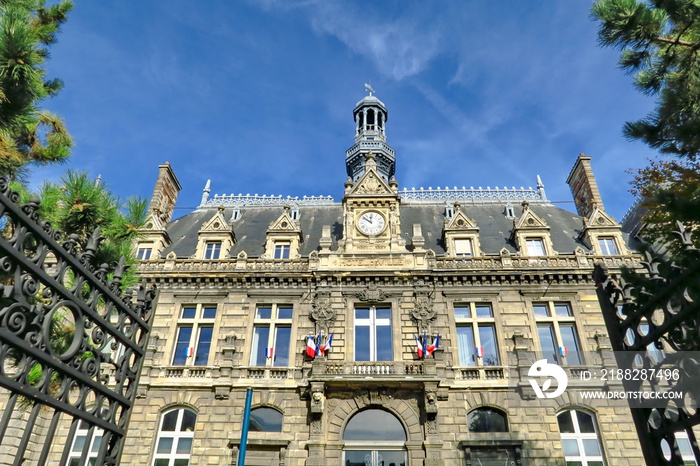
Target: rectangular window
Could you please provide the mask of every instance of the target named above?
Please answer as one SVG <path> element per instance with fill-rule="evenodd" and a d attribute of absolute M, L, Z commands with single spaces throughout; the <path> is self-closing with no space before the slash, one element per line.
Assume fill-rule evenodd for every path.
<path fill-rule="evenodd" d="M 561 303 L 547 302 L 545 303 L 533 303 L 533 311 L 537 324 L 539 341 L 542 355 L 549 363 L 560 364 L 581 365 L 582 361 L 581 349 L 576 328 L 575 320 L 569 303 Z"/>
<path fill-rule="evenodd" d="M 151 258 L 152 250 L 152 245 L 147 243 L 148 244 L 143 244 L 138 246 L 137 252 L 137 256 L 138 260 L 148 260 Z"/>
<path fill-rule="evenodd" d="M 251 348 L 250 366 L 258 366 L 289 367 L 292 336 L 292 320 L 293 314 L 291 305 L 274 305 L 260 305 L 256 308 L 253 337 Z"/>
<path fill-rule="evenodd" d="M 184 305 L 181 310 L 177 326 L 176 340 L 172 362 L 172 365 L 189 365 L 204 366 L 208 365 L 209 358 L 213 336 L 214 325 L 216 314 L 216 306 L 210 305 Z"/>
<path fill-rule="evenodd" d="M 219 259 L 221 250 L 221 242 L 207 242 L 205 248 L 204 259 Z"/>
<path fill-rule="evenodd" d="M 275 243 L 274 258 L 277 259 L 290 259 L 290 243 Z"/>
<path fill-rule="evenodd" d="M 391 308 L 387 305 L 379 305 L 377 306 L 371 306 L 357 307 L 355 310 L 355 317 L 354 321 L 355 331 L 355 361 L 393 361 L 393 352 L 391 316 Z"/>
<path fill-rule="evenodd" d="M 74 435 L 66 466 L 76 466 L 83 464 L 94 465 L 97 458 L 103 435 L 103 430 L 96 427 L 93 428 L 92 435 L 90 435 L 90 428 L 89 424 L 82 420 L 80 420 Z M 87 442 L 88 444 L 87 462 L 82 461 L 84 458 L 82 452 Z"/>
<path fill-rule="evenodd" d="M 619 255 L 619 251 L 616 244 L 614 237 L 600 237 L 598 241 L 601 252 L 604 255 Z"/>
<path fill-rule="evenodd" d="M 528 256 L 545 256 L 546 254 L 544 246 L 543 238 L 526 238 L 526 244 L 527 252 Z"/>
<path fill-rule="evenodd" d="M 455 256 L 460 257 L 469 257 L 473 256 L 473 252 L 472 243 L 471 239 L 454 239 L 455 251 Z"/>
<path fill-rule="evenodd" d="M 459 355 L 459 365 L 464 366 L 500 366 L 500 359 L 495 321 L 491 304 L 475 303 L 456 303 L 454 307 Z"/>

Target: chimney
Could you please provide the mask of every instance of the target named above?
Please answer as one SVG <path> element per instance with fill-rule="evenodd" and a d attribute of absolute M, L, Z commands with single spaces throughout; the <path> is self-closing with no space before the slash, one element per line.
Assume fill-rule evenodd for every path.
<path fill-rule="evenodd" d="M 590 164 L 591 157 L 580 153 L 574 166 L 571 171 L 567 180 L 567 184 L 569 184 L 576 206 L 578 214 L 583 217 L 588 218 L 596 206 L 601 210 L 605 211 L 601 196 Z"/>
<path fill-rule="evenodd" d="M 149 210 L 155 213 L 164 226 L 172 219 L 173 212 L 181 186 L 168 161 L 164 164 L 159 166 L 159 172 L 152 197 L 149 206 Z"/>

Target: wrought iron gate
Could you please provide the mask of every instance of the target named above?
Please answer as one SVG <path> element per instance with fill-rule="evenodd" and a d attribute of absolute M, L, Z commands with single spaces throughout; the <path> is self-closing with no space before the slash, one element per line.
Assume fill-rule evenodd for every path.
<path fill-rule="evenodd" d="M 661 408 L 635 408 L 631 410 L 647 465 L 684 465 L 676 434 L 683 431 L 687 435 L 696 463 L 700 465 L 700 452 L 692 427 L 700 425 L 700 388 L 697 383 L 700 365 L 700 250 L 693 247 L 690 234 L 678 223 L 678 238 L 682 251 L 675 261 L 658 254 L 646 253 L 646 275 L 624 270 L 621 277 L 612 278 L 600 264 L 593 271 L 598 290 L 598 296 L 614 351 L 630 351 L 646 353 L 645 357 L 637 359 L 636 364 L 646 369 L 678 369 L 679 378 L 665 387 L 684 393 L 683 400 L 667 400 Z M 625 391 L 642 390 L 642 381 L 624 381 Z M 618 358 L 621 369 L 632 369 L 634 358 Z M 652 379 L 649 389 L 658 390 L 658 381 Z M 649 357 L 652 351 L 656 357 Z"/>
<path fill-rule="evenodd" d="M 0 177 L 0 388 L 0 452 L 0 464 L 53 464 L 60 455 L 60 466 L 78 464 L 116 465 L 119 461 L 135 395 L 149 332 L 156 289 L 149 289 L 143 284 L 135 291 L 121 292 L 121 282 L 126 267 L 123 257 L 109 278 L 106 264 L 96 268 L 90 264 L 100 240 L 99 231 L 95 231 L 84 250 L 79 251 L 75 235 L 62 242 L 62 235 L 37 215 L 38 201 L 18 205 L 19 196 L 10 189 L 6 180 Z M 71 452 L 77 445 L 72 441 L 80 428 L 84 441 L 79 454 Z"/>

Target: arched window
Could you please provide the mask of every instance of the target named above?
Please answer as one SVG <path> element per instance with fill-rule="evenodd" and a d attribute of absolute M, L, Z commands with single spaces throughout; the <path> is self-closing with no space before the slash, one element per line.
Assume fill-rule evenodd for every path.
<path fill-rule="evenodd" d="M 270 432 L 282 432 L 282 421 L 283 417 L 281 413 L 275 409 L 267 407 L 261 407 L 251 410 L 249 425 L 249 431 Z"/>
<path fill-rule="evenodd" d="M 392 414 L 381 409 L 366 409 L 355 414 L 347 423 L 343 436 L 345 443 L 343 466 L 376 466 L 385 465 L 406 466 L 405 442 L 407 438 L 402 423 Z"/>
<path fill-rule="evenodd" d="M 490 432 L 507 432 L 507 417 L 505 413 L 499 410 L 492 408 L 477 408 L 468 413 L 468 423 L 469 431 L 477 433 Z"/>
<path fill-rule="evenodd" d="M 161 419 L 156 442 L 156 448 L 153 462 L 153 466 L 186 466 L 189 462 L 191 449 L 194 433 L 195 424 L 197 415 L 194 411 L 184 408 L 177 408 L 164 413 Z"/>
<path fill-rule="evenodd" d="M 568 410 L 561 413 L 557 416 L 565 458 L 568 464 L 572 464 L 584 466 L 603 466 L 605 464 L 598 434 L 594 414 L 579 410 Z"/>

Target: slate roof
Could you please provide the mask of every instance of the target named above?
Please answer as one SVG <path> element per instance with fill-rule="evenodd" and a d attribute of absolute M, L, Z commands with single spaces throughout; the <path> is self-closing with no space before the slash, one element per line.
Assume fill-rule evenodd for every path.
<path fill-rule="evenodd" d="M 258 257 L 264 253 L 267 228 L 283 213 L 283 206 L 245 206 L 240 208 L 241 217 L 232 223 L 236 241 L 230 253 L 231 258 L 244 250 L 249 257 Z M 475 221 L 478 226 L 482 253 L 495 256 L 504 247 L 511 252 L 518 252 L 510 239 L 513 227 L 513 219 L 505 217 L 505 206 L 496 204 L 464 205 L 460 208 L 467 216 Z M 402 234 L 410 248 L 413 224 L 421 224 L 426 249 L 432 249 L 439 256 L 446 254 L 442 238 L 445 204 L 433 204 L 402 202 L 400 209 Z M 300 254 L 305 257 L 315 250 L 319 250 L 319 242 L 324 225 L 330 225 L 333 239 L 332 251 L 337 249 L 337 240 L 343 237 L 342 215 L 343 211 L 342 203 L 322 206 L 299 206 L 300 222 L 303 240 L 300 246 Z M 547 223 L 555 249 L 558 253 L 571 254 L 579 246 L 589 253 L 589 248 L 578 239 L 583 227 L 582 217 L 550 204 L 546 205 L 531 205 L 530 209 Z M 173 250 L 181 259 L 194 256 L 200 227 L 216 213 L 217 208 L 207 208 L 193 211 L 169 223 L 166 228 L 173 243 L 162 252 L 161 258 Z M 224 213 L 226 219 L 231 219 L 234 208 L 225 208 Z M 516 218 L 522 215 L 522 207 L 514 206 Z"/>

